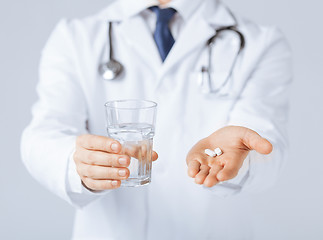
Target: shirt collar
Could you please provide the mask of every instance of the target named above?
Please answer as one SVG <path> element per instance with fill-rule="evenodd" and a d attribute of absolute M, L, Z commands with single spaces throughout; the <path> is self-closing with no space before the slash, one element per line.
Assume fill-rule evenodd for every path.
<path fill-rule="evenodd" d="M 159 0 L 116 0 L 110 5 L 100 13 L 100 17 L 106 20 L 121 21 L 125 19 L 130 18 L 138 14 L 144 10 L 152 6 L 160 5 Z M 194 11 L 204 0 L 191 0 L 193 1 L 185 0 L 173 0 L 162 7 L 171 7 L 177 10 L 177 11 L 183 18 L 186 21 L 193 15 Z"/>
<path fill-rule="evenodd" d="M 171 7 L 177 10 L 178 13 L 182 16 L 185 21 L 188 21 L 189 19 L 193 14 L 195 9 L 199 8 L 197 7 L 205 0 L 190 0 L 192 1 L 186 0 L 172 0 L 168 5 L 168 7 Z"/>

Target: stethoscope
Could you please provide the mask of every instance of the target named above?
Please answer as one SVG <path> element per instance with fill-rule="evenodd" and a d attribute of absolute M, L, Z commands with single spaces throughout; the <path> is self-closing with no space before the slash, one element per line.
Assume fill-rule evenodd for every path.
<path fill-rule="evenodd" d="M 202 66 L 198 77 L 198 84 L 200 87 L 203 93 L 206 94 L 212 93 L 213 94 L 218 93 L 227 85 L 233 74 L 238 58 L 240 54 L 243 50 L 245 46 L 245 38 L 243 34 L 238 30 L 238 25 L 236 20 L 234 25 L 220 27 L 215 30 L 215 34 L 207 41 L 208 55 L 208 61 L 207 66 Z M 211 74 L 212 58 L 212 49 L 216 42 L 216 40 L 222 32 L 226 32 L 224 31 L 232 31 L 239 36 L 240 44 L 239 49 L 234 59 L 228 74 L 222 84 L 215 89 L 213 85 Z M 235 19 L 235 18 L 232 13 L 233 18 Z"/>
<path fill-rule="evenodd" d="M 210 38 L 208 40 L 206 44 L 208 49 L 208 61 L 207 66 L 202 66 L 199 73 L 198 82 L 203 93 L 207 94 L 210 93 L 218 93 L 223 87 L 227 85 L 229 81 L 233 74 L 238 58 L 240 54 L 243 50 L 245 46 L 245 38 L 243 34 L 238 30 L 238 24 L 236 19 L 234 15 L 229 11 L 231 15 L 235 22 L 233 25 L 218 27 L 220 28 L 215 29 L 215 34 Z M 216 89 L 212 85 L 211 69 L 212 63 L 212 49 L 215 44 L 221 33 L 226 31 L 231 31 L 238 35 L 240 40 L 240 45 L 236 55 L 234 59 L 228 74 L 223 83 Z M 112 31 L 112 22 L 109 22 L 108 38 L 109 42 L 109 52 L 108 61 L 105 63 L 100 65 L 99 70 L 100 73 L 105 80 L 117 80 L 123 71 L 124 68 L 122 64 L 114 58 L 113 54 Z"/>
<path fill-rule="evenodd" d="M 103 78 L 103 79 L 108 80 L 114 80 L 118 78 L 118 76 L 122 73 L 123 69 L 123 65 L 118 61 L 114 59 L 113 53 L 112 34 L 112 22 L 109 22 L 108 38 L 109 42 L 109 51 L 108 62 L 101 64 L 99 68 L 99 71 Z"/>

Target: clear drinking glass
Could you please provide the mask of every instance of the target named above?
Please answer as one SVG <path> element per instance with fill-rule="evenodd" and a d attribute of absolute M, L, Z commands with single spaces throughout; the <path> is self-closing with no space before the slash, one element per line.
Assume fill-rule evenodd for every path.
<path fill-rule="evenodd" d="M 121 186 L 134 187 L 149 184 L 151 181 L 152 155 L 153 140 L 155 129 L 155 124 L 157 105 L 155 102 L 144 100 L 119 100 L 115 101 L 110 101 L 105 104 L 106 110 L 107 128 L 108 136 L 119 141 L 122 145 L 122 154 L 125 154 L 131 157 L 130 166 L 128 167 L 130 171 L 130 175 L 128 179 L 121 182 Z"/>

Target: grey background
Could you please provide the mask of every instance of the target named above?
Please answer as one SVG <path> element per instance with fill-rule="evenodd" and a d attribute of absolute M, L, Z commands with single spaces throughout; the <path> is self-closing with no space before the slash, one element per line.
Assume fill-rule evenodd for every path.
<path fill-rule="evenodd" d="M 323 63 L 322 51 L 323 37 L 322 28 L 323 18 L 321 12 L 323 2 L 315 0 L 270 0 L 225 0 L 237 12 L 259 23 L 278 25 L 285 33 L 290 42 L 294 52 L 294 67 L 295 78 L 291 93 L 290 132 L 291 146 L 290 160 L 276 187 L 262 194 L 249 197 L 254 205 L 254 221 L 256 240 L 323 239 L 323 160 L 322 156 L 323 138 L 323 97 L 321 93 L 323 89 L 322 73 Z M 57 21 L 62 17 L 81 17 L 95 12 L 107 4 L 109 0 L 58 0 L 54 1 L 32 0 L 13 0 L 2 2 L 0 12 L 0 57 L 1 85 L 0 101 L 1 105 L 0 144 L 1 153 L 0 166 L 0 239 L 70 239 L 74 210 L 67 204 L 44 189 L 27 173 L 20 160 L 19 145 L 21 132 L 30 120 L 30 107 L 36 99 L 35 86 L 37 82 L 38 63 L 41 49 Z"/>

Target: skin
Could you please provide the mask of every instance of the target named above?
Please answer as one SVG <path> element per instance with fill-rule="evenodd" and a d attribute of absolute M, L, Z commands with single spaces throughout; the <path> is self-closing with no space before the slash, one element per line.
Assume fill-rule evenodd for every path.
<path fill-rule="evenodd" d="M 254 131 L 244 127 L 234 126 L 228 126 L 223 128 L 222 128 L 195 144 L 188 154 L 186 159 L 188 167 L 188 175 L 194 179 L 197 184 L 203 184 L 207 187 L 211 187 L 220 182 L 232 179 L 236 176 L 244 161 L 250 151 L 254 150 L 262 154 L 268 154 L 272 152 L 273 148 L 272 144 L 267 140 Z M 221 156 L 211 157 L 207 156 L 204 152 L 205 149 L 214 149 L 219 146 L 223 153 Z"/>
<path fill-rule="evenodd" d="M 269 154 L 273 148 L 270 142 L 255 132 L 247 128 L 235 126 L 229 126 L 220 129 L 209 136 L 201 140 L 192 147 L 187 156 L 188 175 L 194 179 L 197 184 L 203 184 L 207 187 L 211 187 L 222 181 L 228 180 L 234 178 L 238 172 L 250 150 L 254 150 L 262 154 Z M 92 135 L 80 135 L 76 142 L 76 150 L 74 154 L 74 159 L 77 171 L 84 185 L 91 190 L 98 190 L 115 189 L 120 187 L 121 181 L 128 178 L 130 174 L 128 168 L 130 161 L 130 156 L 137 158 L 138 149 L 128 150 L 125 155 L 121 153 L 122 148 L 119 142 L 108 137 Z M 207 156 L 204 152 L 204 148 L 213 149 L 219 147 L 223 150 L 223 154 L 214 158 Z M 158 156 L 156 152 L 153 152 L 152 157 L 153 161 L 157 160 Z"/>
<path fill-rule="evenodd" d="M 159 0 L 160 4 L 164 5 L 165 4 L 169 3 L 171 0 Z"/>
<path fill-rule="evenodd" d="M 212 187 L 221 181 L 225 181 L 234 178 L 237 174 L 242 165 L 244 160 L 250 151 L 254 150 L 262 154 L 269 154 L 273 148 L 271 143 L 255 132 L 247 128 L 235 126 L 229 126 L 220 129 L 209 136 L 201 140 L 192 147 L 187 156 L 186 160 L 188 168 L 188 175 L 193 178 L 197 184 L 203 184 L 207 187 Z M 74 154 L 74 159 L 77 171 L 84 185 L 91 190 L 98 190 L 115 189 L 120 187 L 121 181 L 127 179 L 130 173 L 128 167 L 130 163 L 130 157 L 137 157 L 138 149 L 129 150 L 123 154 L 121 145 L 118 141 L 103 136 L 89 135 L 78 136 L 76 143 L 76 150 Z M 223 154 L 214 158 L 207 156 L 204 152 L 205 149 L 214 149 L 218 146 L 223 152 Z M 156 152 L 153 152 L 152 157 L 153 161 L 157 160 L 158 156 Z M 168 3 L 172 0 L 158 0 L 163 5 Z"/>
<path fill-rule="evenodd" d="M 125 152 L 125 154 L 121 153 L 122 149 L 121 144 L 117 141 L 106 137 L 93 135 L 80 135 L 76 141 L 76 149 L 73 157 L 77 171 L 84 185 L 91 190 L 98 190 L 115 189 L 120 187 L 121 181 L 127 179 L 130 174 L 128 167 L 130 164 L 130 156 L 135 157 L 138 150 L 134 149 L 133 152 Z M 159 0 L 160 4 L 163 5 L 168 3 L 172 0 Z M 153 152 L 152 157 L 153 161 L 157 160 L 158 156 L 156 152 Z"/>
<path fill-rule="evenodd" d="M 75 162 L 77 171 L 84 185 L 91 190 L 99 190 L 114 189 L 120 187 L 121 181 L 128 178 L 130 173 L 128 167 L 130 163 L 130 157 L 134 157 L 137 158 L 138 149 L 128 150 L 125 155 L 121 153 L 122 149 L 121 144 L 115 140 L 107 137 L 87 134 L 79 136 L 76 141 L 76 149 L 73 157 Z M 153 152 L 152 157 L 153 161 L 157 160 L 158 156 L 156 152 Z"/>

